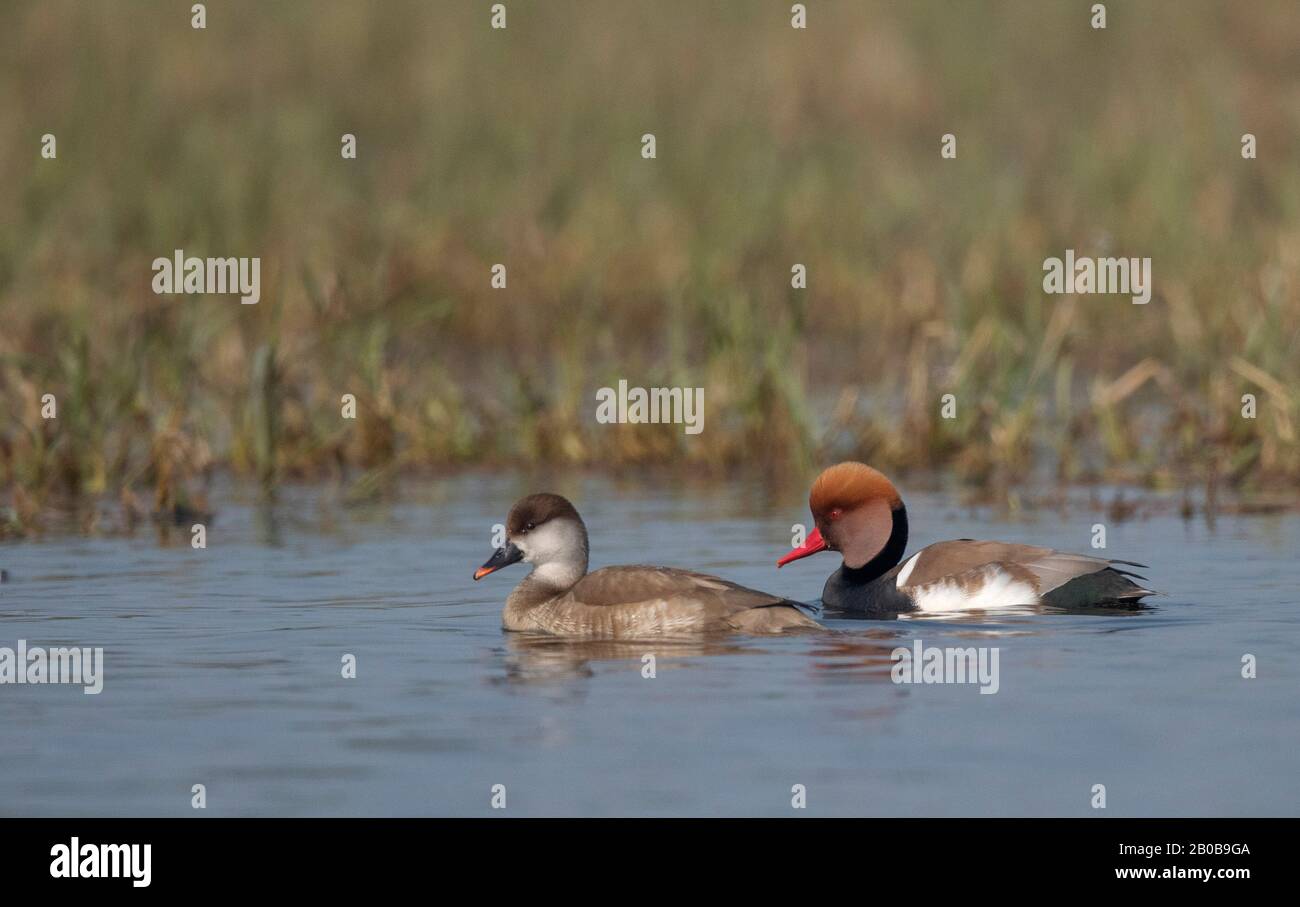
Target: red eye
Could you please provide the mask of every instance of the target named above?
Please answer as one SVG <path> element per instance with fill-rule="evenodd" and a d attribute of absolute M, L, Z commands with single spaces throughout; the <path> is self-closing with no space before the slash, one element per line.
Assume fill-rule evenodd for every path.
<path fill-rule="evenodd" d="M 841 518 L 843 512 L 841 508 L 833 508 L 829 513 L 829 518 L 832 520 L 837 520 Z"/>

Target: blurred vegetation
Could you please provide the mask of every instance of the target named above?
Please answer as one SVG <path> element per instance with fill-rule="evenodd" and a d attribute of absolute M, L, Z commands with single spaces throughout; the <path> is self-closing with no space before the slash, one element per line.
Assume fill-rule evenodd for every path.
<path fill-rule="evenodd" d="M 273 486 L 283 479 L 345 477 L 362 495 L 401 471 L 483 464 L 666 465 L 707 473 L 754 468 L 804 484 L 818 464 L 851 455 L 891 471 L 940 469 L 996 490 L 1043 465 L 1062 481 L 1123 480 L 1168 487 L 1295 488 L 1300 410 L 1300 9 L 1292 2 L 1111 2 L 1107 30 L 1091 29 L 1087 2 L 813 2 L 806 32 L 790 28 L 789 2 L 508 3 L 508 29 L 490 30 L 488 2 L 209 2 L 207 30 L 192 30 L 188 3 L 43 1 L 0 5 L 0 533 L 20 531 L 57 499 L 120 496 L 129 511 L 183 515 L 203 506 L 204 477 L 227 468 Z M 1066 251 L 1153 258 L 1155 298 L 1142 307 L 1121 296 L 1045 297 L 1041 263 Z M 150 262 L 179 248 L 189 255 L 260 256 L 263 301 L 152 294 Z M 595 424 L 595 389 L 628 383 L 705 387 L 706 430 Z M 340 158 L 341 134 L 357 135 L 358 160 Z M 940 159 L 942 134 L 958 136 L 958 159 Z M 1243 393 L 1258 395 L 1258 419 L 1240 418 Z M 1240 137 L 1258 136 L 1259 159 L 1242 160 Z M 58 420 L 40 418 L 44 393 L 57 395 Z M 642 160 L 640 137 L 656 134 L 658 159 Z M 807 290 L 790 288 L 793 264 L 808 266 Z M 490 268 L 507 264 L 508 288 L 491 289 Z M 939 418 L 944 393 L 957 395 L 957 419 Z M 39 156 L 44 133 L 58 137 L 57 160 Z M 358 398 L 356 421 L 339 417 L 346 393 Z"/>

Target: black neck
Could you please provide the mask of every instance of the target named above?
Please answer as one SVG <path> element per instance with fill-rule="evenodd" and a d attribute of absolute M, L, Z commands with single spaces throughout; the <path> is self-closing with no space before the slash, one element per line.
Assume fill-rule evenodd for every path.
<path fill-rule="evenodd" d="M 899 564 L 905 552 L 908 539 L 908 521 L 905 507 L 901 502 L 892 512 L 892 529 L 889 539 L 879 553 L 869 562 L 858 568 L 851 568 L 846 564 L 841 567 L 841 574 L 846 582 L 854 585 L 872 582 Z"/>

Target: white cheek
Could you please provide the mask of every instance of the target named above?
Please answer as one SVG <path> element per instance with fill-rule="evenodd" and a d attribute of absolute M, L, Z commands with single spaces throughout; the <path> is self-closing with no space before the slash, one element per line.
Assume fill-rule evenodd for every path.
<path fill-rule="evenodd" d="M 511 541 L 523 552 L 525 561 L 534 564 L 543 564 L 550 561 L 563 559 L 570 555 L 577 540 L 571 537 L 563 525 L 556 523 L 547 523 L 527 533 L 519 535 Z"/>
<path fill-rule="evenodd" d="M 536 557 L 536 549 L 531 540 L 528 536 L 519 536 L 510 540 L 522 553 L 524 562 L 529 563 L 535 563 Z"/>

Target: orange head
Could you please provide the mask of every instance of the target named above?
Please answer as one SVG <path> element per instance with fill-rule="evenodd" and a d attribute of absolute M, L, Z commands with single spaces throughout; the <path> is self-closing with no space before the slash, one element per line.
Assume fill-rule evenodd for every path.
<path fill-rule="evenodd" d="M 779 566 L 824 550 L 838 551 L 843 555 L 845 564 L 852 568 L 862 567 L 884 549 L 894 531 L 894 512 L 903 508 L 901 497 L 889 479 L 875 469 L 859 462 L 844 462 L 824 470 L 813 485 L 808 503 L 816 526 L 802 547 L 793 550 L 777 561 Z"/>

